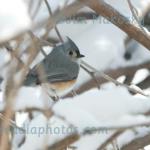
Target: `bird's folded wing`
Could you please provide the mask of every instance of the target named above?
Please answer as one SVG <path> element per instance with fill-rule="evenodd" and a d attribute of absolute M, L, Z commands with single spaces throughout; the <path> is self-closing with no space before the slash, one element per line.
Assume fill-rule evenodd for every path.
<path fill-rule="evenodd" d="M 63 72 L 65 73 L 58 73 L 58 72 L 54 74 L 47 74 L 46 78 L 48 81 L 48 82 L 52 83 L 57 82 L 70 81 L 76 78 L 73 76 L 68 75 L 70 74 Z"/>
<path fill-rule="evenodd" d="M 58 82 L 69 81 L 73 80 L 77 78 L 77 74 L 72 73 L 74 74 L 72 74 L 68 69 L 59 68 L 59 69 L 54 68 L 56 69 L 52 68 L 54 69 L 48 69 L 50 70 L 46 71 L 44 76 L 43 77 L 39 77 L 36 69 L 31 70 L 28 74 L 24 83 L 24 84 L 28 86 L 36 84 L 38 82 L 40 82 L 40 79 L 44 81 L 45 81 L 45 78 L 47 82 L 51 83 Z M 52 72 L 50 71 L 53 70 Z"/>

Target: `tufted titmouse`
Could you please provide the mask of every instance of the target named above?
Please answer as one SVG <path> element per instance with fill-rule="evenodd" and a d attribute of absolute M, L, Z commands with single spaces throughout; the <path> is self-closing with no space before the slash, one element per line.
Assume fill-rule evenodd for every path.
<path fill-rule="evenodd" d="M 39 64 L 38 64 L 32 69 L 29 72 L 24 83 L 24 85 L 28 86 L 30 85 L 37 84 L 46 85 L 48 88 L 50 92 L 49 93 L 51 96 L 62 95 L 66 93 L 74 84 L 75 83 L 79 73 L 80 63 L 80 58 L 84 57 L 84 55 L 80 54 L 80 52 L 78 48 L 74 42 L 69 38 L 67 38 L 68 40 L 64 43 L 55 47 L 45 59 L 41 62 L 40 63 L 44 68 L 46 81 L 49 81 L 45 83 L 40 83 L 39 78 L 37 72 L 37 70 L 39 66 Z"/>

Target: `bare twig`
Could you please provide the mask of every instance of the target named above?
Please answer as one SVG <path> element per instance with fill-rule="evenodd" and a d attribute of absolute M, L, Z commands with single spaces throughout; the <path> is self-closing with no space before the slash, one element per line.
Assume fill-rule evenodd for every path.
<path fill-rule="evenodd" d="M 142 137 L 136 139 L 132 141 L 126 145 L 121 148 L 121 150 L 138 150 L 142 149 L 146 146 L 150 144 L 150 134 L 149 134 L 147 135 L 146 135 Z"/>
<path fill-rule="evenodd" d="M 137 15 L 138 13 L 137 9 L 133 6 L 130 0 L 127 0 L 128 4 L 133 16 L 138 24 L 138 25 L 143 31 L 147 36 L 147 33 L 141 24 Z"/>
<path fill-rule="evenodd" d="M 95 72 L 91 71 L 90 71 L 85 67 L 82 65 L 81 64 L 81 68 L 83 68 L 92 78 L 92 80 L 93 78 L 95 82 L 98 89 L 100 89 L 100 85 L 98 80 L 97 79 L 95 75 Z"/>
<path fill-rule="evenodd" d="M 39 108 L 35 107 L 31 107 L 33 108 L 28 108 L 17 110 L 17 112 L 35 112 L 33 111 L 39 112 L 48 117 L 49 119 L 53 114 L 53 112 L 49 109 L 46 108 L 44 109 Z"/>
<path fill-rule="evenodd" d="M 114 24 L 126 33 L 131 37 L 140 43 L 144 46 L 149 50 L 150 50 L 150 37 L 147 33 L 146 36 L 142 29 L 136 26 L 129 21 L 126 17 L 121 14 L 111 6 L 105 2 L 104 1 L 92 0 L 81 0 L 79 1 L 84 2 L 84 4 L 88 6 L 92 9 L 97 13 L 104 17 Z"/>
<path fill-rule="evenodd" d="M 19 62 L 15 58 L 11 59 L 14 61 L 12 62 L 16 62 L 16 66 L 15 64 L 14 66 L 15 63 L 14 63 L 11 64 L 7 79 L 7 81 L 5 89 L 5 97 L 6 105 L 4 114 L 7 119 L 8 120 L 4 120 L 2 124 L 2 128 L 4 128 L 8 129 L 10 124 L 9 123 L 9 119 L 11 119 L 13 117 L 14 113 L 13 107 L 15 102 L 15 98 L 19 89 L 21 86 L 24 80 L 26 73 L 29 68 L 29 66 L 33 60 L 36 56 L 37 54 L 37 50 L 34 46 L 34 44 L 32 44 L 32 46 L 30 48 L 29 58 L 27 64 L 23 65 L 23 67 L 18 67 Z M 11 147 L 8 147 L 9 135 L 8 133 L 2 133 L 1 144 L 1 149 L 8 149 Z M 19 71 L 23 71 L 21 73 L 21 77 L 17 84 L 14 80 L 15 74 L 15 73 Z M 33 43 L 36 42 L 35 39 L 31 39 L 34 41 L 32 41 Z"/>
<path fill-rule="evenodd" d="M 69 17 L 75 14 L 77 11 L 78 10 L 82 8 L 83 8 L 84 5 L 82 4 L 84 3 L 78 2 L 75 1 L 75 2 L 62 9 L 61 11 L 56 11 L 52 16 L 45 20 L 44 20 L 40 23 L 39 23 L 37 27 L 34 28 L 36 28 L 41 26 L 45 25 L 45 21 L 46 23 L 47 29 L 47 33 L 43 36 L 44 40 L 47 36 L 48 38 L 49 31 L 54 27 L 55 27 L 56 24 L 61 21 L 64 20 L 64 19 Z"/>
<path fill-rule="evenodd" d="M 76 134 L 73 134 L 56 143 L 46 149 L 51 150 L 64 150 L 65 149 L 71 144 L 78 140 L 79 140 L 80 136 L 79 135 L 75 133 Z"/>
<path fill-rule="evenodd" d="M 106 148 L 107 144 L 108 145 L 114 140 L 118 137 L 123 133 L 127 130 L 126 129 L 134 129 L 132 128 L 128 128 L 124 129 L 126 128 L 122 129 L 124 128 L 121 128 L 118 130 L 109 137 L 103 144 L 99 146 L 98 150 L 102 150 L 102 149 Z M 150 114 L 149 110 L 148 112 L 145 112 L 144 114 L 145 116 L 149 116 Z M 131 141 L 131 145 L 132 147 L 132 143 Z M 130 150 L 130 148 L 128 149 Z M 137 150 L 136 148 L 135 150 Z M 137 127 L 138 127 L 138 126 L 137 125 Z M 140 126 L 139 125 L 139 127 L 140 127 Z"/>
<path fill-rule="evenodd" d="M 110 129 L 115 130 L 113 129 L 117 130 L 116 129 L 118 130 L 110 136 L 97 150 L 101 150 L 105 148 L 108 144 L 112 143 L 112 141 L 118 137 L 120 135 L 127 129 L 130 129 L 140 126 L 142 126 L 142 123 L 141 125 L 139 124 L 140 125 L 135 125 L 125 128 L 127 127 L 123 128 L 110 128 L 109 127 L 105 129 L 105 127 L 103 128 L 104 127 L 96 128 L 91 130 L 87 130 L 83 131 L 80 135 L 77 133 L 75 133 L 58 142 L 49 147 L 48 150 L 59 150 L 59 149 L 61 150 L 73 143 L 78 140 L 79 140 L 80 137 L 87 135 L 93 134 L 99 131 L 103 130 L 105 130 L 103 129 L 107 130 L 109 129 L 112 130 Z M 144 123 L 143 125 L 145 125 Z"/>
<path fill-rule="evenodd" d="M 24 132 L 26 131 L 22 128 L 17 126 L 15 122 L 13 120 L 6 118 L 1 112 L 0 114 L 0 119 L 4 120 L 2 121 L 8 120 L 8 121 L 10 125 L 11 126 L 15 129 L 16 128 Z"/>
<path fill-rule="evenodd" d="M 98 70 L 85 62 L 86 61 L 82 61 L 81 65 L 85 66 L 86 67 L 96 73 L 97 73 L 102 77 L 107 80 L 114 83 L 114 84 L 125 87 L 130 91 L 135 93 L 136 95 L 137 93 L 147 97 L 148 96 L 150 95 L 145 94 L 143 91 L 135 89 L 136 88 L 131 87 L 116 80 L 111 77 L 103 72 Z"/>
<path fill-rule="evenodd" d="M 146 89 L 150 87 L 150 76 L 148 76 L 148 77 L 138 84 L 136 85 L 139 87 L 143 89 Z"/>
<path fill-rule="evenodd" d="M 41 3 L 42 5 L 42 0 L 39 0 L 37 3 L 37 5 L 35 11 L 33 13 L 32 17 L 33 19 L 37 16 L 38 12 L 40 9 Z M 33 0 L 33 4 L 35 1 Z"/>
<path fill-rule="evenodd" d="M 55 24 L 54 28 L 56 32 L 56 33 L 58 36 L 58 37 L 62 43 L 64 42 L 62 37 L 56 25 Z M 52 16 L 52 11 L 50 6 L 47 0 L 44 0 L 48 10 L 50 16 Z"/>
<path fill-rule="evenodd" d="M 103 149 L 115 139 L 124 132 L 123 130 L 119 130 L 117 131 L 110 136 L 106 141 L 97 148 L 97 150 L 102 150 Z"/>
<path fill-rule="evenodd" d="M 150 62 L 146 62 L 144 63 L 139 65 L 131 66 L 123 68 L 119 68 L 114 70 L 109 70 L 105 71 L 106 74 L 110 76 L 114 79 L 116 79 L 121 76 L 123 75 L 131 77 L 134 76 L 135 72 L 140 69 L 145 68 L 150 69 Z M 77 88 L 75 90 L 77 94 L 80 94 L 90 89 L 97 87 L 97 84 L 96 86 L 94 81 L 93 83 L 93 79 L 90 79 L 84 83 Z M 139 87 L 143 89 L 144 88 L 149 87 L 150 83 L 150 80 L 147 80 L 150 78 L 146 79 L 142 82 L 136 85 Z M 101 85 L 108 81 L 109 80 L 104 79 L 101 75 L 102 74 L 96 73 L 96 76 L 95 77 L 98 81 L 99 85 Z M 64 98 L 67 97 L 71 97 L 71 95 L 69 92 L 68 94 L 64 96 Z"/>

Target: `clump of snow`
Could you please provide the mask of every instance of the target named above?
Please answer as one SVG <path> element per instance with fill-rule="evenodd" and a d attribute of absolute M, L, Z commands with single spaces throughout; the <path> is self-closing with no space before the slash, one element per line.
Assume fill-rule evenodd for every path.
<path fill-rule="evenodd" d="M 69 98 L 58 102 L 53 106 L 53 111 L 58 115 L 63 117 L 64 119 L 53 116 L 52 118 L 48 119 L 44 116 L 40 114 L 36 115 L 34 119 L 26 126 L 22 126 L 26 131 L 25 138 L 26 136 L 26 140 L 19 150 L 23 150 L 28 148 L 32 143 L 32 148 L 33 150 L 40 147 L 42 148 L 44 144 L 52 145 L 54 143 L 75 132 L 82 133 L 86 129 L 92 129 L 96 127 L 102 127 L 103 130 L 93 135 L 92 136 L 88 135 L 84 137 L 79 141 L 73 144 L 75 146 L 79 146 L 79 150 L 83 148 L 81 147 L 85 147 L 85 143 L 91 139 L 98 139 L 91 145 L 91 149 L 98 146 L 99 144 L 104 142 L 114 131 L 109 130 L 109 127 L 121 127 L 138 124 L 145 123 L 150 123 L 150 118 L 140 114 L 146 112 L 150 109 L 150 103 L 148 98 L 143 98 L 133 97 L 125 88 L 121 87 L 117 87 L 113 85 L 113 89 L 112 87 L 100 89 L 102 90 L 93 89 L 73 98 Z M 44 107 L 41 101 L 39 101 L 37 96 L 35 101 L 32 97 L 25 102 L 25 99 L 21 100 L 19 105 L 19 96 L 16 105 L 16 109 L 21 109 L 23 106 L 30 107 L 34 106 L 39 107 Z M 36 92 L 30 89 L 32 94 Z M 36 95 L 40 94 L 38 89 Z"/>
<path fill-rule="evenodd" d="M 150 108 L 149 98 L 143 98 L 133 97 L 125 88 L 121 87 L 117 87 L 114 85 L 109 86 L 109 88 L 105 85 L 101 90 L 93 89 L 73 98 L 69 98 L 65 100 L 60 101 L 54 105 L 53 109 L 55 113 L 64 117 L 67 121 L 72 123 L 76 127 L 79 132 L 83 132 L 83 130 L 87 129 L 93 129 L 97 127 L 103 127 L 100 131 L 92 135 L 88 135 L 83 137 L 78 141 L 72 144 L 80 150 L 85 149 L 90 150 L 95 149 L 107 139 L 115 131 L 109 129 L 109 127 L 122 127 L 139 124 L 144 123 L 150 123 L 150 118 L 143 115 L 141 113 L 147 112 Z M 119 140 L 120 147 L 128 141 L 126 137 L 129 137 L 130 140 L 133 140 L 137 136 L 133 133 L 127 134 L 122 136 Z M 147 131 L 139 129 L 140 131 L 137 137 L 145 135 Z M 89 147 L 87 147 L 87 143 L 91 143 Z"/>
<path fill-rule="evenodd" d="M 34 108 L 45 109 L 46 107 L 50 107 L 52 103 L 52 99 L 45 93 L 41 87 L 22 87 L 18 92 L 18 94 L 15 100 L 15 104 L 14 109 L 17 110 L 23 110 L 27 108 Z"/>
<path fill-rule="evenodd" d="M 148 145 L 144 147 L 144 150 L 149 150 L 150 149 L 150 145 Z"/>
<path fill-rule="evenodd" d="M 147 69 L 142 69 L 138 70 L 135 74 L 132 82 L 132 84 L 138 84 L 139 83 L 145 79 L 147 78 L 145 77 L 148 77 L 150 73 L 149 72 Z"/>
<path fill-rule="evenodd" d="M 63 101 L 58 102 L 54 107 L 53 110 L 58 114 L 63 116 L 64 117 L 73 124 L 83 129 L 84 128 L 91 125 L 96 126 L 120 126 L 130 124 L 135 124 L 134 117 L 135 117 L 137 122 L 139 123 L 147 120 L 144 116 L 140 116 L 136 115 L 139 113 L 143 113 L 149 110 L 150 106 L 150 103 L 148 98 L 139 98 L 131 96 L 127 90 L 125 88 L 121 87 L 114 87 L 114 88 L 107 90 L 103 89 L 101 90 L 93 89 L 80 95 L 73 98 L 69 98 Z M 150 121 L 149 118 L 148 121 Z"/>
<path fill-rule="evenodd" d="M 48 119 L 43 115 L 41 114 L 34 118 L 29 125 L 30 126 L 24 126 L 24 128 L 26 131 L 26 138 L 25 143 L 17 150 L 23 150 L 30 149 L 30 148 L 32 144 L 32 150 L 41 149 L 48 144 L 49 145 L 51 145 L 56 142 L 63 139 L 65 137 L 71 134 L 73 130 L 69 130 L 71 129 L 68 124 L 64 121 L 56 117 L 51 117 L 53 118 Z"/>
<path fill-rule="evenodd" d="M 32 149 L 34 150 L 42 148 L 40 149 L 42 149 L 44 145 L 44 141 L 46 140 L 45 134 L 41 134 L 42 129 L 45 128 L 46 128 L 47 120 L 45 116 L 43 115 L 39 115 L 39 116 L 35 118 L 35 119 L 31 121 L 30 125 L 28 126 L 28 130 L 26 130 L 26 142 L 18 149 L 21 150 L 30 149 L 30 148 L 32 144 Z"/>
<path fill-rule="evenodd" d="M 24 0 L 12 0 L 14 1 L 6 0 L 0 0 L 0 42 L 2 42 L 11 38 L 15 36 L 25 30 L 29 29 L 31 26 L 31 22 L 30 18 L 28 14 L 28 10 L 27 7 L 23 1 Z"/>

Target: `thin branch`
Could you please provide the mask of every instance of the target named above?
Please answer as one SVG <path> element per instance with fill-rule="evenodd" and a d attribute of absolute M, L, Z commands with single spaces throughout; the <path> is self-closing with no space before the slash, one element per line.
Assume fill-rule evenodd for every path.
<path fill-rule="evenodd" d="M 137 93 L 147 97 L 148 96 L 150 95 L 145 94 L 142 90 L 138 90 L 134 88 L 120 82 L 114 79 L 108 75 L 101 71 L 100 71 L 88 64 L 84 61 L 82 61 L 81 65 L 82 65 L 86 67 L 94 72 L 99 74 L 100 76 L 109 81 L 112 82 L 117 85 L 125 87 L 130 91 L 136 94 L 137 94 Z"/>
<path fill-rule="evenodd" d="M 14 63 L 10 64 L 10 66 L 7 79 L 6 81 L 7 81 L 6 83 L 4 96 L 5 96 L 6 105 L 5 109 L 4 114 L 7 119 L 2 122 L 2 128 L 9 128 L 10 124 L 9 123 L 9 119 L 11 119 L 15 113 L 13 109 L 13 105 L 15 102 L 15 98 L 19 89 L 21 86 L 25 78 L 26 73 L 29 68 L 29 66 L 32 62 L 33 60 L 37 55 L 37 53 L 38 49 L 36 49 L 34 43 L 35 45 L 35 39 L 31 39 L 34 44 L 32 44 L 30 48 L 29 55 L 30 53 L 29 58 L 27 62 L 27 64 L 23 65 L 20 69 L 19 65 L 20 67 L 19 63 L 21 63 L 15 58 L 11 60 L 17 62 L 18 65 L 14 65 Z M 1 145 L 0 149 L 10 149 L 10 146 L 8 145 L 9 141 L 9 134 L 7 133 L 2 133 L 1 143 L 0 145 Z M 23 71 L 21 72 L 21 76 L 22 78 L 17 83 L 14 81 L 15 73 L 19 71 Z M 15 50 L 17 51 L 17 57 L 19 53 L 19 50 Z"/>
<path fill-rule="evenodd" d="M 124 129 L 126 128 L 122 129 L 124 128 L 121 128 L 114 133 L 102 144 L 101 144 L 97 150 L 101 150 L 105 148 L 106 148 L 106 146 L 110 144 L 111 142 L 112 144 L 112 141 L 116 139 L 118 137 L 123 133 L 127 130 L 125 129 L 130 129 L 128 128 Z M 144 113 L 145 116 L 149 116 L 150 115 L 150 111 Z M 133 128 L 129 128 L 131 129 L 133 129 Z M 127 149 L 130 150 L 132 149 Z M 137 150 L 136 148 L 135 150 Z M 138 127 L 138 126 L 137 125 L 137 127 Z M 139 127 L 140 127 L 140 126 L 139 125 Z M 132 143 L 132 142 L 131 141 L 131 143 Z"/>
<path fill-rule="evenodd" d="M 40 9 L 42 2 L 42 0 L 39 0 L 37 3 L 37 5 L 35 11 L 33 13 L 32 17 L 34 20 L 37 15 Z M 35 1 L 33 0 L 33 4 Z"/>
<path fill-rule="evenodd" d="M 146 135 L 143 137 L 138 138 L 132 141 L 126 145 L 121 148 L 121 150 L 137 150 L 141 149 L 150 144 L 150 134 Z"/>
<path fill-rule="evenodd" d="M 56 11 L 52 16 L 47 19 L 42 21 L 43 22 L 38 23 L 38 25 L 34 27 L 35 29 L 40 27 L 46 24 L 45 23 L 46 21 L 47 29 L 47 33 L 43 36 L 44 40 L 47 36 L 48 38 L 49 31 L 54 27 L 55 27 L 56 24 L 61 21 L 64 20 L 64 19 L 69 17 L 75 14 L 77 11 L 78 10 L 82 8 L 83 8 L 84 4 L 83 6 L 83 3 L 79 2 L 74 1 L 76 2 L 74 2 L 61 10 L 62 11 Z"/>
<path fill-rule="evenodd" d="M 87 72 L 92 78 L 94 82 L 95 82 L 98 89 L 100 89 L 100 85 L 98 80 L 97 79 L 95 75 L 95 72 L 91 71 L 90 71 L 85 67 L 82 65 L 81 64 L 81 68 Z"/>
<path fill-rule="evenodd" d="M 140 43 L 144 46 L 149 50 L 150 50 L 150 37 L 147 33 L 146 36 L 142 29 L 136 26 L 129 21 L 126 17 L 121 14 L 115 9 L 111 6 L 103 1 L 93 0 L 79 0 L 89 7 L 95 11 L 95 12 L 104 17 L 112 23 L 118 27 L 126 33 L 131 37 Z"/>
<path fill-rule="evenodd" d="M 62 37 L 56 25 L 55 24 L 54 28 L 56 32 L 56 33 L 58 36 L 58 37 L 62 43 L 64 42 Z M 44 1 L 46 5 L 50 16 L 52 16 L 52 11 L 50 6 L 47 0 L 44 0 Z"/>
<path fill-rule="evenodd" d="M 141 82 L 137 84 L 137 86 L 143 89 L 146 89 L 150 87 L 150 76 L 149 76 Z"/>
<path fill-rule="evenodd" d="M 3 121 L 7 120 L 9 122 L 10 126 L 13 126 L 11 127 L 16 128 L 24 132 L 25 134 L 25 130 L 22 128 L 16 125 L 16 124 L 13 120 L 6 118 L 1 112 L 0 115 L 0 119 L 4 120 Z"/>
<path fill-rule="evenodd" d="M 93 134 L 97 132 L 105 129 L 106 130 L 115 130 L 117 129 L 117 131 L 110 136 L 103 144 L 99 146 L 100 147 L 96 149 L 99 150 L 101 150 L 105 148 L 108 144 L 112 143 L 112 141 L 118 137 L 120 135 L 126 130 L 128 129 L 132 129 L 136 127 L 140 127 L 142 126 L 144 125 L 145 127 L 145 123 L 143 123 L 143 125 L 142 124 L 125 127 L 118 128 L 117 127 L 115 128 L 111 127 L 113 128 L 109 127 L 111 128 L 108 127 L 108 129 L 104 127 L 97 128 L 83 131 L 80 135 L 78 133 L 74 133 L 71 135 L 67 137 L 62 140 L 55 143 L 47 149 L 50 150 L 61 150 L 67 147 L 71 144 L 80 139 L 80 137 L 87 135 Z M 149 126 L 149 123 L 148 124 Z"/>
<path fill-rule="evenodd" d="M 52 109 L 43 109 L 35 107 L 31 107 L 33 108 L 28 108 L 17 110 L 17 112 L 36 112 L 34 111 L 42 113 L 44 115 L 48 117 L 46 118 L 50 118 L 53 114 L 54 113 L 50 110 Z"/>
<path fill-rule="evenodd" d="M 75 133 L 76 134 L 73 134 L 56 143 L 46 149 L 51 150 L 64 150 L 65 149 L 70 145 L 76 141 L 79 140 L 80 136 L 79 135 Z"/>
<path fill-rule="evenodd" d="M 150 62 L 148 62 L 150 61 L 146 62 L 143 64 L 133 66 L 122 68 L 117 68 L 119 69 L 105 71 L 105 73 L 115 79 L 116 79 L 121 76 L 123 75 L 128 76 L 133 76 L 137 70 L 144 68 L 150 69 Z M 89 80 L 80 86 L 75 90 L 77 94 L 80 94 L 86 91 L 95 87 L 98 87 L 95 84 L 95 82 L 93 82 L 93 79 L 89 79 Z M 101 85 L 108 81 L 109 80 L 104 79 L 101 75 L 100 73 L 96 73 L 96 78 L 98 81 L 99 85 Z M 65 94 L 64 98 L 66 97 L 70 97 L 71 95 L 70 93 L 66 95 Z M 141 83 L 139 87 L 143 87 L 141 85 Z"/>
<path fill-rule="evenodd" d="M 139 19 L 137 15 L 138 13 L 137 9 L 133 6 L 130 0 L 127 0 L 128 4 L 133 16 L 135 19 L 138 25 L 147 36 L 147 33 L 144 28 L 140 23 Z"/>

